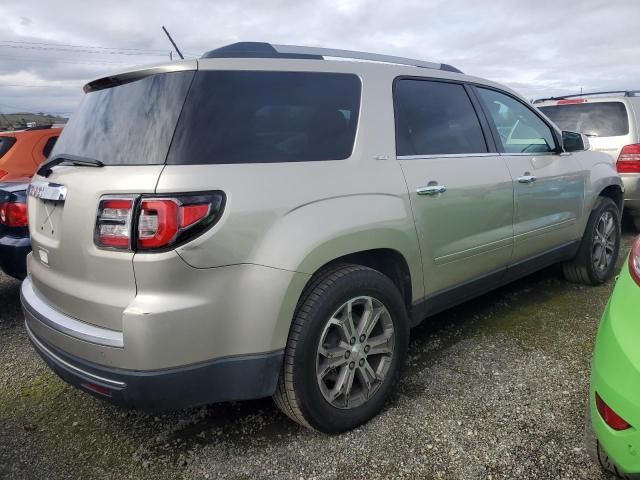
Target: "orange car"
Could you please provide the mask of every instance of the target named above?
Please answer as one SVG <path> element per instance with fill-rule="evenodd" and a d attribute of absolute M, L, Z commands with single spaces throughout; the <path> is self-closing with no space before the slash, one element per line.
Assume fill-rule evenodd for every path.
<path fill-rule="evenodd" d="M 4 132 L 0 133 L 0 182 L 33 176 L 38 167 L 49 155 L 62 129 L 58 127 L 45 126 L 41 127 L 35 127 L 22 131 Z"/>

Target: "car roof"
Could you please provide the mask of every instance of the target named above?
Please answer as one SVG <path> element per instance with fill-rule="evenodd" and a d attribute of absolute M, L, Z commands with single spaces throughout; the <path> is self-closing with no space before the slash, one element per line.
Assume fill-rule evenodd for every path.
<path fill-rule="evenodd" d="M 246 70 L 349 72 L 364 76 L 375 75 L 385 73 L 390 76 L 411 76 L 454 80 L 474 83 L 506 91 L 527 103 L 530 103 L 518 93 L 503 85 L 481 78 L 465 74 L 449 64 L 364 52 L 289 45 L 277 45 L 260 42 L 241 42 L 206 52 L 201 59 L 193 59 L 136 67 L 93 80 L 84 86 L 85 93 L 126 83 L 149 75 L 181 71 L 219 69 Z"/>
<path fill-rule="evenodd" d="M 42 128 L 37 127 L 29 129 L 21 130 L 0 132 L 0 137 L 5 136 L 13 137 L 17 139 L 24 136 L 40 136 L 50 134 L 58 134 L 64 129 L 61 127 L 46 127 Z"/>

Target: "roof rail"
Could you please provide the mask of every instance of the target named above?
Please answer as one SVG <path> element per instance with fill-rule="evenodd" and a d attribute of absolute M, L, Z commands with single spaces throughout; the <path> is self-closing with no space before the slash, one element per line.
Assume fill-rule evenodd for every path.
<path fill-rule="evenodd" d="M 26 128 L 25 131 L 43 130 L 52 128 L 53 124 L 50 124 L 46 125 L 42 125 L 31 127 Z"/>
<path fill-rule="evenodd" d="M 598 95 L 615 94 L 623 94 L 624 97 L 634 97 L 640 95 L 640 90 L 618 90 L 614 91 L 609 91 L 593 92 L 553 97 L 543 98 L 534 100 L 533 104 L 551 100 L 559 100 L 571 98 L 590 96 Z"/>
<path fill-rule="evenodd" d="M 450 65 L 395 56 L 347 50 L 289 45 L 280 45 L 263 42 L 239 42 L 215 49 L 205 53 L 201 58 L 281 58 L 322 60 L 326 57 L 343 58 L 411 66 L 461 73 L 460 70 Z"/>

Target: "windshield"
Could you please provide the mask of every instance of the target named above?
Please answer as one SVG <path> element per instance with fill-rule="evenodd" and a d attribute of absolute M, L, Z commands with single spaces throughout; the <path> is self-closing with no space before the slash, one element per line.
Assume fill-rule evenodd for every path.
<path fill-rule="evenodd" d="M 129 165 L 164 164 L 174 131 L 190 84 L 193 77 L 193 70 L 148 76 L 136 81 L 105 89 L 87 93 L 65 127 L 51 154 L 51 158 L 61 154 L 66 154 L 98 160 L 107 165 Z"/>
<path fill-rule="evenodd" d="M 582 103 L 539 107 L 541 111 L 546 115 L 559 127 L 564 130 L 582 133 L 593 136 L 604 137 L 625 135 L 629 133 L 629 123 L 626 108 L 622 102 L 611 101 L 613 102 Z"/>

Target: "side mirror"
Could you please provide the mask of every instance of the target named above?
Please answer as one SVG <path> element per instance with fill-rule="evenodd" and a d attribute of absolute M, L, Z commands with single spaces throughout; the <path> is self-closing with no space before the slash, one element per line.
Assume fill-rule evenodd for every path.
<path fill-rule="evenodd" d="M 576 132 L 566 131 L 562 131 L 562 136 L 563 148 L 565 152 L 584 151 L 590 149 L 590 144 L 587 136 Z"/>

